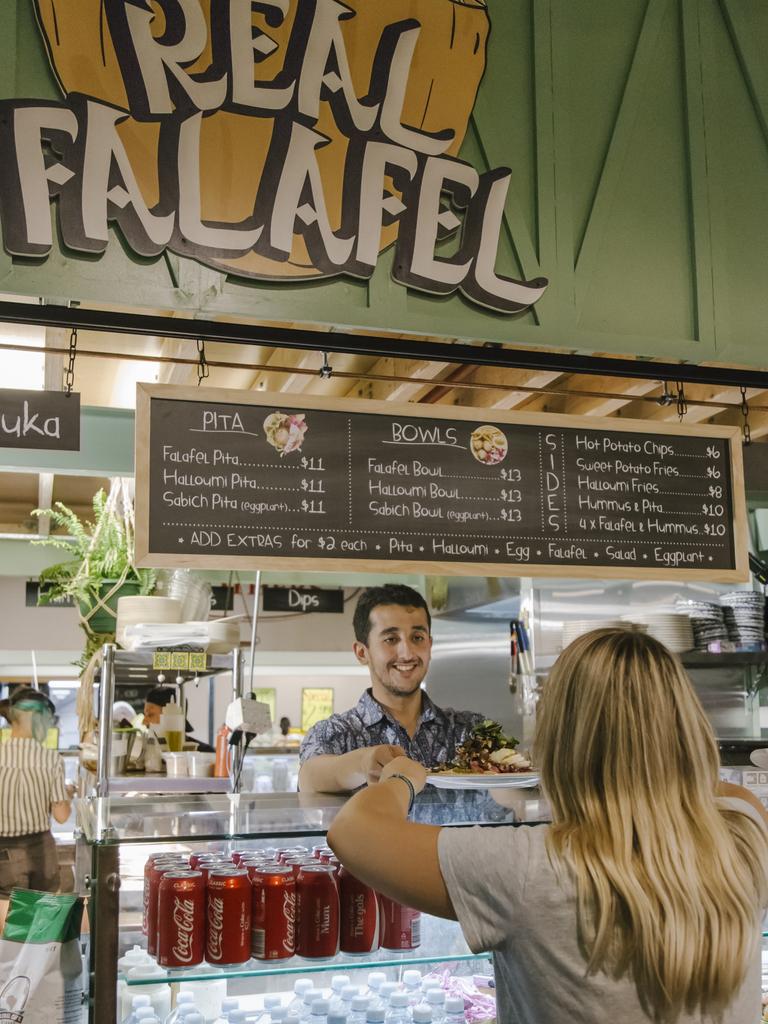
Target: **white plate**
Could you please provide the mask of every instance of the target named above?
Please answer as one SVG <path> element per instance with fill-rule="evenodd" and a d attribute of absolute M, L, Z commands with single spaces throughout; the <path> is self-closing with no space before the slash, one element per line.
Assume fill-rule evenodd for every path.
<path fill-rule="evenodd" d="M 498 774 L 494 773 L 457 775 L 446 773 L 429 774 L 426 781 L 437 788 L 452 789 L 465 789 L 478 790 L 494 788 L 528 788 L 538 785 L 540 777 L 538 772 L 523 772 L 511 774 Z"/>

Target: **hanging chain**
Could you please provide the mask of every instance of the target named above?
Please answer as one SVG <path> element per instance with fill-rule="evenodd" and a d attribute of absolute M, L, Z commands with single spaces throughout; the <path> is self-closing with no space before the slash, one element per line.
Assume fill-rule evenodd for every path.
<path fill-rule="evenodd" d="M 197 347 L 199 359 L 197 366 L 197 383 L 199 387 L 204 379 L 208 378 L 210 373 L 210 369 L 206 359 L 205 348 L 205 342 L 200 337 L 197 341 Z"/>
<path fill-rule="evenodd" d="M 743 444 L 748 447 L 752 442 L 749 420 L 749 408 L 746 393 L 746 387 L 740 386 L 741 402 L 740 407 L 743 419 L 742 429 L 743 439 Z"/>
<path fill-rule="evenodd" d="M 674 396 L 669 392 L 668 383 L 666 380 L 662 382 L 663 384 L 663 393 L 658 397 L 657 401 L 660 406 L 665 407 L 671 405 L 674 400 Z"/>
<path fill-rule="evenodd" d="M 331 378 L 333 371 L 332 367 L 328 361 L 328 356 L 327 352 L 323 352 L 323 363 L 319 371 L 319 375 L 321 379 L 326 380 Z"/>
<path fill-rule="evenodd" d="M 681 423 L 688 410 L 688 405 L 684 390 L 684 386 L 682 382 L 677 383 L 677 415 Z"/>
<path fill-rule="evenodd" d="M 72 328 L 69 339 L 68 364 L 64 376 L 64 381 L 65 393 L 68 398 L 71 395 L 74 384 L 74 369 L 77 350 L 77 328 Z"/>

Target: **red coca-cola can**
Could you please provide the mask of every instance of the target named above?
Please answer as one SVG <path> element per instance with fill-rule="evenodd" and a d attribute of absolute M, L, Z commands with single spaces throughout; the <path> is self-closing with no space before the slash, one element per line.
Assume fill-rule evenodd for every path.
<path fill-rule="evenodd" d="M 205 888 L 202 874 L 197 871 L 186 870 L 178 871 L 174 870 L 164 874 L 160 882 L 158 903 L 157 952 L 158 964 L 163 967 L 189 967 L 203 962 L 205 945 Z"/>
<path fill-rule="evenodd" d="M 231 965 L 243 963 L 250 959 L 252 899 L 251 883 L 245 868 L 218 867 L 211 868 L 207 882 L 206 909 L 207 936 L 205 957 L 208 963 L 219 965 Z"/>
<path fill-rule="evenodd" d="M 200 864 L 206 861 L 217 861 L 228 860 L 226 853 L 222 852 L 216 852 L 204 851 L 191 854 L 189 858 L 189 867 L 193 870 L 197 870 Z"/>
<path fill-rule="evenodd" d="M 288 857 L 283 861 L 283 865 L 291 868 L 295 877 L 297 878 L 300 868 L 306 865 L 312 865 L 318 863 L 314 859 L 306 856 L 300 856 Z"/>
<path fill-rule="evenodd" d="M 237 866 L 240 862 L 243 857 L 252 855 L 254 851 L 249 849 L 242 849 L 233 851 L 230 858 L 232 863 Z"/>
<path fill-rule="evenodd" d="M 296 881 L 297 891 L 297 910 L 296 953 L 306 958 L 326 958 L 335 956 L 339 949 L 339 894 L 332 867 L 320 864 L 309 864 L 301 867 Z"/>
<path fill-rule="evenodd" d="M 326 847 L 320 851 L 317 858 L 321 864 L 328 864 L 335 855 L 331 849 Z"/>
<path fill-rule="evenodd" d="M 235 868 L 231 861 L 225 859 L 216 861 L 202 861 L 197 869 L 203 876 L 205 884 L 207 885 L 211 872 L 228 868 Z"/>
<path fill-rule="evenodd" d="M 340 906 L 340 951 L 352 954 L 367 954 L 378 949 L 380 944 L 380 911 L 378 895 L 373 889 L 356 879 L 345 867 L 341 866 L 338 875 L 338 882 Z"/>
<path fill-rule="evenodd" d="M 252 893 L 252 915 L 251 952 L 254 958 L 264 960 L 277 960 L 291 957 L 295 954 L 296 884 L 291 868 L 276 864 L 271 866 L 255 867 L 251 875 Z"/>
<path fill-rule="evenodd" d="M 421 943 L 421 912 L 404 906 L 389 898 L 379 895 L 381 919 L 381 946 L 386 949 L 399 950 L 417 949 Z"/>
<path fill-rule="evenodd" d="M 155 957 L 157 950 L 158 893 L 160 881 L 163 874 L 170 870 L 183 870 L 186 866 L 181 860 L 167 858 L 151 857 L 145 865 L 143 899 L 143 912 L 142 929 L 147 938 L 147 945 L 149 954 Z"/>

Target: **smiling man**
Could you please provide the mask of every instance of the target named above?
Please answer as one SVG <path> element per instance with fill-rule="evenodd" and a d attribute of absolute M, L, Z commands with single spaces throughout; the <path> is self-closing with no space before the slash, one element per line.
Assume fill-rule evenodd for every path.
<path fill-rule="evenodd" d="M 364 590 L 358 601 L 353 620 L 355 639 L 353 650 L 359 663 L 368 666 L 371 684 L 354 708 L 318 723 L 308 731 L 300 750 L 301 767 L 298 785 L 303 792 L 347 792 L 378 781 L 383 767 L 394 758 L 404 754 L 428 767 L 454 758 L 456 748 L 484 718 L 483 714 L 436 707 L 421 686 L 429 667 L 432 643 L 430 614 L 423 596 L 405 585 L 389 584 Z"/>

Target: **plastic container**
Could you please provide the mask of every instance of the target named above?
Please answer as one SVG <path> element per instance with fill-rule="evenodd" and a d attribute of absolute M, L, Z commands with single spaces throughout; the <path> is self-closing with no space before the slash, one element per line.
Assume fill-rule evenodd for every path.
<path fill-rule="evenodd" d="M 222 1006 L 227 1001 L 227 983 L 225 978 L 210 980 L 203 984 L 188 982 L 181 982 L 179 994 L 189 994 L 193 995 L 196 1007 L 204 1017 L 206 1021 L 215 1021 L 222 1013 Z M 239 1000 L 228 1000 L 233 1003 L 232 1009 L 238 1008 Z M 207 967 L 208 972 L 215 973 L 216 969 L 212 967 Z"/>
<path fill-rule="evenodd" d="M 171 1005 L 171 994 L 169 985 L 163 981 L 142 986 L 141 994 L 149 997 L 152 1008 L 161 1021 L 170 1013 Z M 146 979 L 154 977 L 165 978 L 165 971 L 157 965 L 153 963 L 149 965 L 131 968 L 127 973 L 127 978 L 132 980 L 137 978 Z"/>
<path fill-rule="evenodd" d="M 215 762 L 215 754 L 210 752 L 194 751 L 186 751 L 187 773 L 190 777 L 197 778 L 211 777 L 213 775 Z"/>
<path fill-rule="evenodd" d="M 135 945 L 116 961 L 118 974 L 125 975 L 133 967 L 148 966 L 153 965 L 153 960 L 142 947 Z M 120 1021 L 124 1021 L 130 1015 L 132 1008 L 132 1001 L 135 996 L 129 989 L 125 980 L 119 979 L 117 985 L 117 993 L 116 1004 Z"/>
<path fill-rule="evenodd" d="M 186 719 L 183 709 L 174 701 L 170 701 L 162 710 L 159 726 L 159 730 L 166 740 L 169 752 L 178 752 L 182 750 L 184 744 Z"/>
<path fill-rule="evenodd" d="M 226 725 L 222 725 L 217 732 L 215 746 L 214 769 L 213 773 L 216 778 L 225 778 L 229 777 L 231 767 L 232 755 L 229 744 L 230 730 Z"/>
<path fill-rule="evenodd" d="M 186 752 L 168 752 L 162 754 L 162 760 L 165 765 L 167 777 L 187 777 L 188 774 Z"/>

